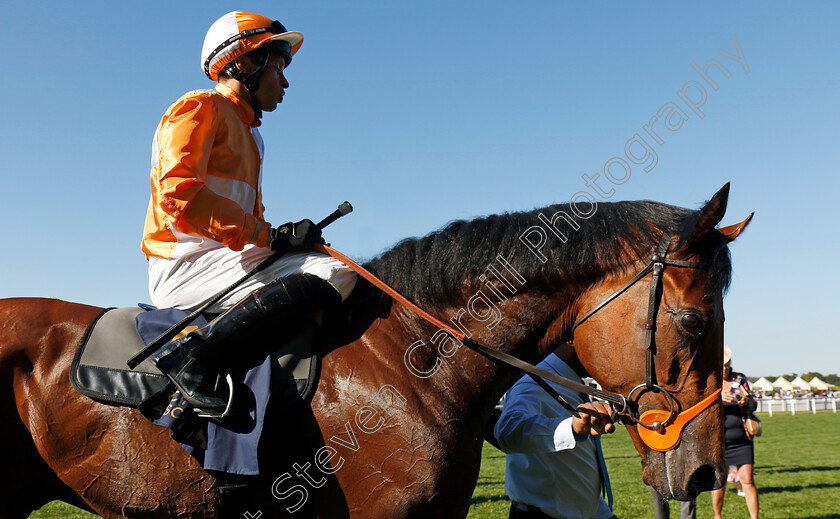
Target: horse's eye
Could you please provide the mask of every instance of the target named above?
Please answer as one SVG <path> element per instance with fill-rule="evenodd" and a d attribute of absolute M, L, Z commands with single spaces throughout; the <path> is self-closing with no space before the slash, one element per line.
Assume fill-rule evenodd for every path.
<path fill-rule="evenodd" d="M 704 326 L 702 317 L 696 313 L 685 313 L 681 318 L 681 324 L 685 330 L 689 332 L 696 333 L 701 332 Z"/>

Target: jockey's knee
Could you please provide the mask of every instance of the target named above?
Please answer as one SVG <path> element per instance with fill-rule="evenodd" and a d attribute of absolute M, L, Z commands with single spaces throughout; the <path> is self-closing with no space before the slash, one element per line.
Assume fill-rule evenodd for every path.
<path fill-rule="evenodd" d="M 341 300 L 344 301 L 352 292 L 355 286 L 356 280 L 356 273 L 349 269 L 346 272 L 342 273 L 338 276 L 335 276 L 336 279 L 329 280 L 330 284 L 338 291 L 341 296 Z"/>
<path fill-rule="evenodd" d="M 290 258 L 291 261 L 300 261 L 300 272 L 313 275 L 322 279 L 329 283 L 340 295 L 343 302 L 352 292 L 355 286 L 356 280 L 356 273 L 338 260 L 320 253 L 310 253 Z M 277 272 L 282 276 L 283 272 Z"/>

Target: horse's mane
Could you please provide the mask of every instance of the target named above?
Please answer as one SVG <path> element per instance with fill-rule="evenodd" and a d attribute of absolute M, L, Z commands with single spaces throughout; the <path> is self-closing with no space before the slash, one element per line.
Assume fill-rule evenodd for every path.
<path fill-rule="evenodd" d="M 559 211 L 574 215 L 569 205 L 554 205 L 532 211 L 493 215 L 469 221 L 455 221 L 426 237 L 406 239 L 365 266 L 416 303 L 431 306 L 454 301 L 466 291 L 477 289 L 478 277 L 492 264 L 499 266 L 499 255 L 530 283 L 560 287 L 595 279 L 611 272 L 622 272 L 636 260 L 647 259 L 664 231 L 680 237 L 680 244 L 687 238 L 684 234 L 692 230 L 685 224 L 694 220 L 699 212 L 652 201 L 599 203 L 594 215 L 588 218 L 574 218 L 579 230 L 559 219 L 557 226 L 568 240 L 564 243 L 537 218 L 542 213 L 548 220 Z M 705 250 L 700 251 L 714 287 L 726 290 L 732 275 L 728 250 L 720 240 L 705 241 Z M 541 225 L 548 235 L 548 241 L 541 251 L 548 260 L 544 262 L 519 239 L 521 235 L 535 225 Z"/>

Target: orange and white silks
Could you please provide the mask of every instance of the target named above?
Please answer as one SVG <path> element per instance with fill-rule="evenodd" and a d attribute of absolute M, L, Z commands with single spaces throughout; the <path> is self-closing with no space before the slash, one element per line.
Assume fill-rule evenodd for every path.
<path fill-rule="evenodd" d="M 142 247 L 146 255 L 168 259 L 193 257 L 207 251 L 223 247 L 240 252 L 248 243 L 264 248 L 268 243 L 270 226 L 263 218 L 263 207 L 261 197 L 261 170 L 263 143 L 249 103 L 229 88 L 219 84 L 215 90 L 189 92 L 174 103 L 164 115 L 157 129 L 153 144 L 151 179 L 151 196 L 145 224 Z"/>
<path fill-rule="evenodd" d="M 142 248 L 149 260 L 149 291 L 152 302 L 160 308 L 193 308 L 232 284 L 273 253 L 268 247 L 270 224 L 263 219 L 264 210 L 260 186 L 263 146 L 249 103 L 224 85 L 217 85 L 215 90 L 190 92 L 173 104 L 161 120 L 154 139 L 151 178 L 152 192 L 146 219 Z M 290 253 L 231 292 L 209 311 L 220 312 L 229 308 L 253 291 L 280 277 L 296 273 L 313 274 L 329 282 L 345 299 L 353 289 L 356 277 L 351 270 L 335 259 L 316 253 Z"/>

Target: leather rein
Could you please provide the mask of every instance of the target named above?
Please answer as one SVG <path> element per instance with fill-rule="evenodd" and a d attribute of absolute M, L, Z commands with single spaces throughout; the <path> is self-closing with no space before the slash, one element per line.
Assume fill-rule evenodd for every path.
<path fill-rule="evenodd" d="M 677 413 L 677 405 L 673 395 L 654 382 L 654 340 L 657 317 L 662 288 L 662 276 L 666 266 L 703 269 L 702 263 L 666 258 L 673 235 L 663 235 L 658 247 L 645 267 L 626 283 L 576 321 L 572 328 L 572 333 L 588 319 L 647 275 L 652 272 L 645 337 L 646 363 L 646 381 L 631 390 L 627 396 L 598 389 L 564 377 L 477 342 L 432 316 L 345 255 L 325 245 L 316 245 L 315 250 L 337 259 L 397 301 L 428 322 L 440 328 L 477 353 L 495 362 L 511 366 L 528 374 L 557 401 L 578 417 L 577 411 L 545 381 L 552 382 L 566 388 L 609 402 L 616 415 L 636 423 L 642 439 L 653 449 L 663 451 L 672 449 L 678 444 L 682 429 L 689 421 L 718 400 L 720 388 L 691 408 L 681 413 Z M 633 399 L 650 390 L 663 393 L 668 398 L 670 410 L 650 410 L 638 417 L 637 403 Z M 653 419 L 651 423 L 643 422 L 645 418 Z M 667 428 L 672 423 L 675 427 Z"/>

